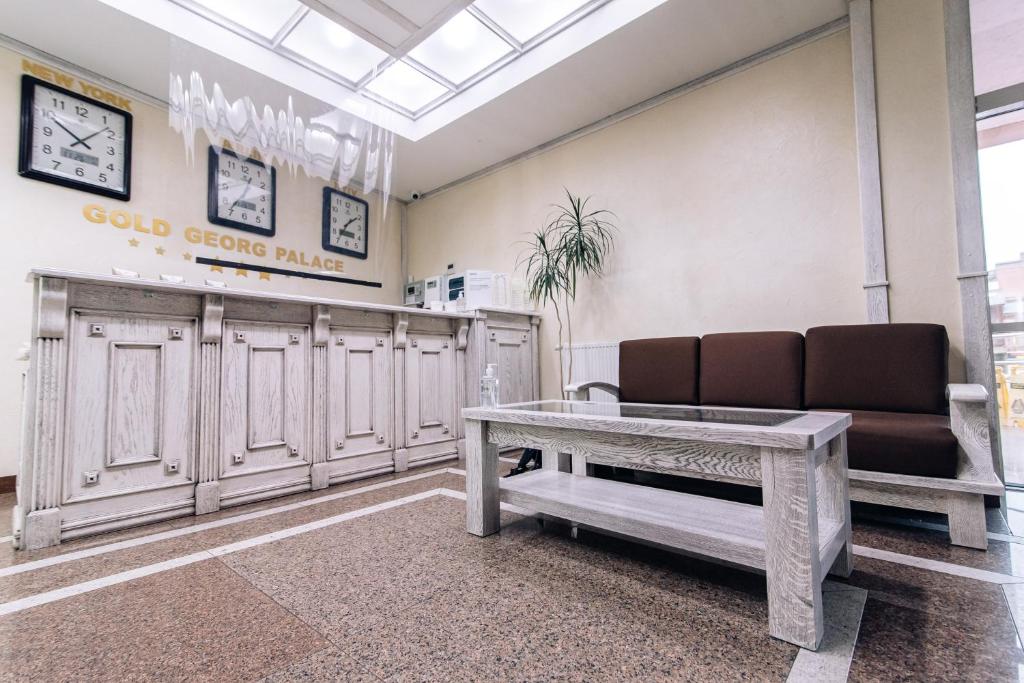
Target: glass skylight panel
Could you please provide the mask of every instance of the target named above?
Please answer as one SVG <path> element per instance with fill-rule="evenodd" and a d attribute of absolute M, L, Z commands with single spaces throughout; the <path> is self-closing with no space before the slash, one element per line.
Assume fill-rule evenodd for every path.
<path fill-rule="evenodd" d="M 477 0 L 473 5 L 481 11 L 521 43 L 525 43 L 557 23 L 587 3 L 590 0 Z"/>
<path fill-rule="evenodd" d="M 512 51 L 512 47 L 468 12 L 464 10 L 457 14 L 410 52 L 408 56 L 453 83 L 459 84 L 481 71 Z"/>
<path fill-rule="evenodd" d="M 354 83 L 360 80 L 388 56 L 385 52 L 341 26 L 310 10 L 282 43 L 283 47 L 340 76 Z"/>
<path fill-rule="evenodd" d="M 268 39 L 273 38 L 295 12 L 302 6 L 298 0 L 261 0 L 257 3 L 250 0 L 194 0 L 200 5 L 241 26 Z"/>
<path fill-rule="evenodd" d="M 367 84 L 365 89 L 412 112 L 416 111 L 448 91 L 445 87 L 403 62 L 395 62 Z"/>

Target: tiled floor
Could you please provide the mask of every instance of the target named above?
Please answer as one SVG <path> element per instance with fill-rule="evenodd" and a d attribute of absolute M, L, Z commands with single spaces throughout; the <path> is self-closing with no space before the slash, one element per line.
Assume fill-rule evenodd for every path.
<path fill-rule="evenodd" d="M 350 680 L 354 681 L 455 680 L 786 680 L 827 680 L 838 668 L 805 658 L 805 651 L 768 637 L 764 578 L 587 532 L 574 541 L 561 529 L 506 511 L 501 534 L 481 540 L 464 532 L 464 502 L 453 496 L 464 489 L 464 477 L 441 469 L 365 481 L 221 512 L 68 543 L 56 549 L 29 553 L 0 550 L 0 615 L 0 680 Z M 848 632 L 853 658 L 838 652 L 840 678 L 855 680 L 1017 680 L 1024 671 L 1024 655 L 1012 617 L 1024 614 L 1024 540 L 992 540 L 989 553 L 951 548 L 943 533 L 888 521 L 887 510 L 864 510 L 854 527 L 857 547 L 895 552 L 888 561 L 858 554 L 850 581 L 830 584 L 825 603 L 831 638 Z M 944 571 L 951 566 L 982 571 L 972 578 Z M 999 518 L 989 528 L 1000 535 L 1011 532 Z M 922 569 L 915 558 L 939 561 Z M 128 547 L 101 552 L 120 540 Z M 68 555 L 89 549 L 93 556 Z"/>

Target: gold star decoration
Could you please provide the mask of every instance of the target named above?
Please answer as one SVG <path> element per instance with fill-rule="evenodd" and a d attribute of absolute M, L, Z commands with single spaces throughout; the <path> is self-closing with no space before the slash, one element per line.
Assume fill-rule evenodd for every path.
<path fill-rule="evenodd" d="M 161 246 L 158 246 L 154 248 L 157 255 L 164 255 L 165 253 L 165 248 Z"/>
<path fill-rule="evenodd" d="M 210 265 L 210 268 L 211 272 L 218 272 L 223 273 L 223 269 L 221 266 L 217 265 Z"/>
<path fill-rule="evenodd" d="M 191 253 L 185 252 L 183 255 L 184 260 L 188 261 L 192 261 L 193 256 Z"/>
<path fill-rule="evenodd" d="M 270 273 L 264 272 L 260 272 L 259 275 L 259 279 L 262 280 L 270 281 L 271 280 Z"/>
<path fill-rule="evenodd" d="M 236 268 L 235 273 L 236 276 L 248 277 L 248 270 L 240 268 Z"/>
<path fill-rule="evenodd" d="M 132 238 L 128 242 L 131 247 L 138 247 L 140 242 L 136 239 Z"/>

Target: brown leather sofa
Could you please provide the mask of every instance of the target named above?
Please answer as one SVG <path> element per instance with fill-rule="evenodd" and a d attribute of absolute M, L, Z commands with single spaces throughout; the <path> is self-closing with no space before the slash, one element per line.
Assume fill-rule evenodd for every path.
<path fill-rule="evenodd" d="M 932 324 L 817 326 L 804 335 L 794 332 L 755 332 L 623 341 L 619 348 L 619 385 L 591 382 L 565 387 L 575 399 L 588 400 L 590 389 L 604 389 L 623 402 L 640 403 L 706 405 L 784 410 L 822 410 L 849 412 L 854 420 L 847 434 L 851 500 L 945 513 L 949 516 L 952 543 L 977 548 L 987 548 L 984 495 L 1002 495 L 1003 488 L 993 469 L 986 410 L 987 392 L 979 385 L 948 384 L 948 338 L 944 327 Z"/>

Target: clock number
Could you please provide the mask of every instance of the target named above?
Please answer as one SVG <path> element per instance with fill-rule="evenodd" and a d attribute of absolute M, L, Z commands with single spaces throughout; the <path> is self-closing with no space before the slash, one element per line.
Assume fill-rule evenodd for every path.
<path fill-rule="evenodd" d="M 51 154 L 52 152 L 52 146 L 48 144 L 44 144 L 42 147 L 43 152 L 46 154 Z"/>
<path fill-rule="evenodd" d="M 88 109 L 82 106 L 76 105 L 75 108 L 76 115 L 77 115 L 83 118 L 88 118 Z"/>
<path fill-rule="evenodd" d="M 104 183 L 108 182 L 107 181 L 107 175 L 104 173 L 100 173 L 99 172 L 98 177 L 99 182 Z"/>
<path fill-rule="evenodd" d="M 84 177 L 85 173 L 83 168 L 81 167 L 76 167 L 75 170 L 75 175 L 80 177 Z"/>
<path fill-rule="evenodd" d="M 107 149 L 107 153 L 110 157 L 115 155 L 115 151 L 114 147 L 108 145 Z"/>
<path fill-rule="evenodd" d="M 53 132 L 52 128 L 48 126 L 43 126 L 42 130 L 45 136 L 52 136 Z"/>
<path fill-rule="evenodd" d="M 65 103 L 63 99 L 58 100 L 58 98 L 52 98 L 53 105 L 54 109 L 58 107 L 63 110 L 65 109 Z"/>
<path fill-rule="evenodd" d="M 53 169 L 56 170 L 60 167 L 61 163 L 62 162 L 56 161 L 52 161 L 53 165 Z"/>

